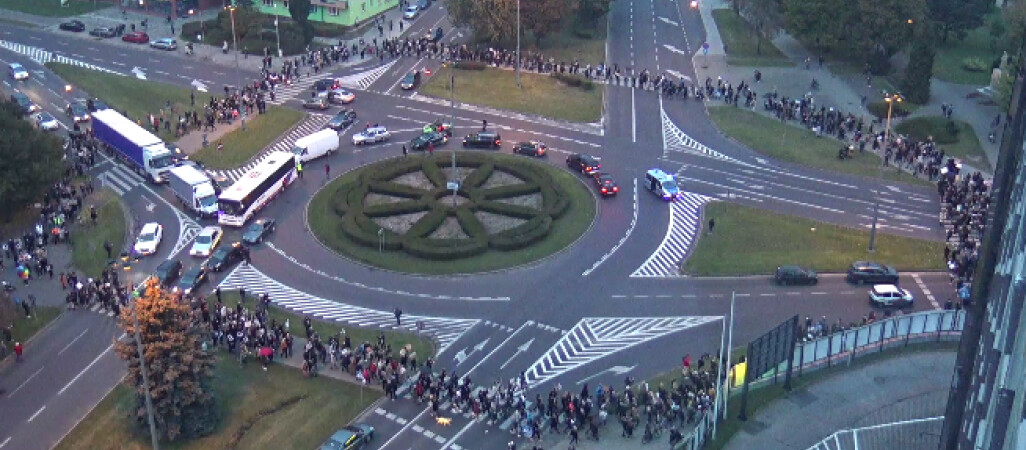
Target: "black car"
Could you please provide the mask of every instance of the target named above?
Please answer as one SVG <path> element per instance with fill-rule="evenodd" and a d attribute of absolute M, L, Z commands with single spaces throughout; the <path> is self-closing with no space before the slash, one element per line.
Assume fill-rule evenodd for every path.
<path fill-rule="evenodd" d="M 332 79 L 323 79 L 315 81 L 312 88 L 316 91 L 324 91 L 329 90 L 335 87 L 335 81 Z"/>
<path fill-rule="evenodd" d="M 441 27 L 437 27 L 434 31 L 428 31 L 424 37 L 424 39 L 430 42 L 435 43 L 440 41 L 444 35 L 444 31 Z"/>
<path fill-rule="evenodd" d="M 189 295 L 193 292 L 207 280 L 207 270 L 202 266 L 197 266 L 190 269 L 184 273 L 175 288 L 176 291 L 184 294 Z"/>
<path fill-rule="evenodd" d="M 418 10 L 423 11 L 427 9 L 431 6 L 431 0 L 419 0 L 416 4 L 418 8 Z"/>
<path fill-rule="evenodd" d="M 68 104 L 65 110 L 66 114 L 73 119 L 74 123 L 90 121 L 90 112 L 85 101 L 76 100 Z"/>
<path fill-rule="evenodd" d="M 106 103 L 101 100 L 97 98 L 87 99 L 86 104 L 87 108 L 90 113 L 105 110 L 110 108 Z"/>
<path fill-rule="evenodd" d="M 351 125 L 355 120 L 357 115 L 355 111 L 348 109 L 343 109 L 336 114 L 327 124 L 328 127 L 335 130 L 340 130 Z"/>
<path fill-rule="evenodd" d="M 411 150 L 416 151 L 426 151 L 431 143 L 435 148 L 448 142 L 448 137 L 441 133 L 435 132 L 431 133 L 424 133 L 410 141 Z"/>
<path fill-rule="evenodd" d="M 585 154 L 571 154 L 566 161 L 568 168 L 586 174 L 593 174 L 599 171 L 601 164 L 592 156 Z"/>
<path fill-rule="evenodd" d="M 178 280 L 182 272 L 182 264 L 179 260 L 169 259 L 161 263 L 155 270 L 154 275 L 163 287 L 170 287 L 174 282 Z"/>
<path fill-rule="evenodd" d="M 610 174 L 604 173 L 595 173 L 594 180 L 599 191 L 602 196 L 613 196 L 617 195 L 619 190 L 618 185 Z"/>
<path fill-rule="evenodd" d="M 67 31 L 77 32 L 81 32 L 85 30 L 85 24 L 78 20 L 73 20 L 61 23 L 59 26 L 59 29 Z"/>
<path fill-rule="evenodd" d="M 204 267 L 209 271 L 219 272 L 242 260 L 244 256 L 244 250 L 238 242 L 231 245 L 223 245 L 218 247 L 204 263 Z"/>
<path fill-rule="evenodd" d="M 535 141 L 523 141 L 513 144 L 513 153 L 537 157 L 545 156 L 548 147 L 543 143 Z"/>
<path fill-rule="evenodd" d="M 116 30 L 110 27 L 98 27 L 90 30 L 89 34 L 96 37 L 107 38 L 115 37 L 117 34 Z"/>
<path fill-rule="evenodd" d="M 795 265 L 778 266 L 774 274 L 773 279 L 776 284 L 783 285 L 797 285 L 799 284 L 814 285 L 818 283 L 818 276 L 816 272 L 810 269 L 803 268 Z"/>
<path fill-rule="evenodd" d="M 852 263 L 847 272 L 846 281 L 857 284 L 867 283 L 876 284 L 898 284 L 899 280 L 899 275 L 897 270 L 892 267 L 873 262 L 861 261 L 857 261 Z"/>
<path fill-rule="evenodd" d="M 27 115 L 40 109 L 39 107 L 33 103 L 29 97 L 23 93 L 19 92 L 15 92 L 11 94 L 11 101 L 17 104 L 21 109 L 22 115 Z"/>
<path fill-rule="evenodd" d="M 261 218 L 249 225 L 243 235 L 242 240 L 245 244 L 258 244 L 263 240 L 265 236 L 273 232 L 276 227 L 276 223 L 274 219 Z"/>
<path fill-rule="evenodd" d="M 499 148 L 501 145 L 501 138 L 498 133 L 490 132 L 480 132 L 478 133 L 470 134 L 463 139 L 463 146 L 466 147 L 493 148 Z"/>
<path fill-rule="evenodd" d="M 421 77 L 421 73 L 418 69 L 414 71 L 409 73 L 401 80 L 400 85 L 401 89 L 406 90 L 411 90 L 417 87 L 420 82 Z"/>

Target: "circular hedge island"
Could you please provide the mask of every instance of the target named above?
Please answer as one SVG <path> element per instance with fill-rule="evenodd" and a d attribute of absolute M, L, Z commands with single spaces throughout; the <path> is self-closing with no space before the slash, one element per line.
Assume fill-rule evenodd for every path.
<path fill-rule="evenodd" d="M 590 226 L 596 214 L 595 200 L 585 185 L 574 175 L 553 166 L 523 157 L 484 152 L 456 152 L 456 168 L 453 174 L 451 152 L 436 152 L 433 156 L 413 155 L 385 160 L 356 169 L 334 180 L 314 196 L 310 203 L 308 217 L 311 230 L 322 243 L 345 256 L 367 264 L 395 271 L 428 274 L 450 274 L 484 272 L 526 264 L 553 254 L 575 242 Z M 460 184 L 454 194 L 448 183 L 454 179 Z"/>

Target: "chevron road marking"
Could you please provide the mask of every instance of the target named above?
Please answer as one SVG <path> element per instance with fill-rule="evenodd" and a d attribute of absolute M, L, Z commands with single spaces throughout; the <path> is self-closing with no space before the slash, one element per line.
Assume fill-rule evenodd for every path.
<path fill-rule="evenodd" d="M 50 61 L 81 67 L 92 70 L 124 76 L 126 74 L 74 59 L 40 48 L 4 40 L 0 40 L 0 47 L 25 56 L 40 64 L 45 64 Z"/>
<path fill-rule="evenodd" d="M 679 264 L 689 252 L 701 228 L 699 221 L 701 214 L 701 208 L 714 198 L 691 193 L 684 193 L 683 197 L 672 202 L 670 206 L 670 219 L 666 235 L 656 250 L 641 266 L 632 273 L 629 277 L 671 277 L 680 275 Z"/>
<path fill-rule="evenodd" d="M 721 316 L 692 316 L 688 317 L 602 318 L 583 318 L 565 335 L 558 341 L 527 370 L 525 375 L 529 385 L 535 387 L 561 375 L 606 356 L 676 332 L 695 327 L 721 319 Z"/>
<path fill-rule="evenodd" d="M 308 294 L 283 284 L 267 276 L 249 264 L 244 264 L 237 267 L 217 285 L 223 290 L 244 288 L 254 294 L 269 294 L 272 302 L 302 315 L 310 315 L 318 318 L 345 323 L 361 327 L 391 329 L 423 334 L 439 342 L 438 355 L 443 354 L 450 345 L 479 323 L 480 319 L 467 319 L 423 316 L 404 314 L 401 326 L 397 325 L 393 312 L 376 310 L 342 303 Z"/>
<path fill-rule="evenodd" d="M 337 78 L 339 84 L 345 87 L 356 89 L 366 90 L 378 79 L 382 76 L 398 62 L 398 58 L 382 66 L 373 69 Z"/>
<path fill-rule="evenodd" d="M 718 152 L 690 137 L 677 127 L 668 116 L 662 106 L 662 102 L 660 97 L 660 110 L 662 126 L 662 132 L 664 151 L 664 157 L 666 157 L 666 152 L 673 152 L 694 153 L 722 160 L 740 163 L 741 162 L 724 154 Z"/>
<path fill-rule="evenodd" d="M 308 114 L 306 118 L 284 136 L 273 144 L 264 149 L 258 156 L 254 158 L 248 163 L 236 169 L 218 170 L 210 170 L 209 172 L 225 177 L 232 183 L 236 181 L 246 174 L 248 170 L 260 163 L 269 153 L 277 151 L 291 152 L 293 144 L 300 138 L 306 136 L 322 129 L 332 116 L 324 114 L 313 113 Z"/>

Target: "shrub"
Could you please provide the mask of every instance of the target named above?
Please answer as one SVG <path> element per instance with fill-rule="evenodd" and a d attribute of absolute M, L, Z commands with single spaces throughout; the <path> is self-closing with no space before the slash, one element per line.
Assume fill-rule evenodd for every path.
<path fill-rule="evenodd" d="M 487 201 L 478 205 L 478 209 L 484 211 L 502 215 L 524 219 L 531 219 L 539 215 L 539 211 L 532 208 L 496 201 Z"/>
<path fill-rule="evenodd" d="M 524 183 L 502 186 L 491 188 L 483 191 L 485 200 L 494 200 L 533 194 L 539 192 L 540 188 L 538 184 L 532 181 L 525 181 Z"/>
<path fill-rule="evenodd" d="M 962 60 L 962 66 L 964 70 L 972 72 L 987 72 L 990 66 L 983 58 L 977 57 L 968 57 Z"/>
<path fill-rule="evenodd" d="M 415 256 L 426 259 L 437 260 L 452 260 L 464 258 L 477 255 L 486 251 L 488 247 L 486 243 L 478 240 L 468 239 L 437 239 L 422 238 L 418 239 L 407 239 L 403 246 L 405 251 Z"/>
<path fill-rule="evenodd" d="M 925 140 L 931 137 L 935 143 L 944 145 L 957 143 L 959 139 L 960 128 L 956 122 L 940 117 L 936 116 L 934 117 L 919 117 L 907 120 L 894 127 L 894 132 L 905 135 L 917 140 Z"/>
<path fill-rule="evenodd" d="M 447 216 L 446 210 L 441 208 L 431 210 L 426 214 L 417 222 L 410 227 L 406 234 L 407 241 L 414 240 L 417 238 L 423 238 L 434 232 L 443 223 Z"/>
<path fill-rule="evenodd" d="M 886 119 L 888 111 L 888 102 L 881 100 L 875 100 L 877 101 L 872 101 L 867 104 L 867 108 L 871 114 L 880 119 Z M 894 105 L 892 113 L 892 119 L 908 116 L 911 111 L 903 102 L 899 102 Z"/>
<path fill-rule="evenodd" d="M 381 246 L 385 250 L 396 251 L 402 248 L 402 238 L 389 230 L 382 228 L 372 221 L 363 216 L 355 215 L 347 215 L 342 220 L 340 227 L 343 234 L 347 237 L 360 245 L 368 247 L 376 247 Z M 383 237 L 378 235 L 378 230 L 383 230 Z M 373 227 L 373 231 L 367 229 Z"/>
<path fill-rule="evenodd" d="M 379 194 L 412 199 L 420 199 L 423 195 L 423 191 L 411 186 L 390 181 L 372 180 L 366 184 L 368 191 Z"/>
<path fill-rule="evenodd" d="M 487 68 L 487 64 L 477 61 L 458 61 L 453 64 L 453 68 L 459 70 L 478 71 L 482 71 Z"/>
<path fill-rule="evenodd" d="M 549 233 L 552 223 L 552 219 L 547 216 L 538 216 L 518 226 L 491 236 L 489 240 L 489 246 L 498 250 L 513 250 L 525 247 L 533 244 L 541 240 Z"/>
<path fill-rule="evenodd" d="M 551 76 L 557 80 L 571 87 L 580 87 L 584 79 L 578 75 L 568 74 L 556 72 L 552 72 Z"/>
<path fill-rule="evenodd" d="M 411 200 L 367 206 L 363 207 L 363 214 L 369 217 L 383 217 L 408 214 L 420 212 L 428 210 L 429 206 L 424 202 L 420 200 Z"/>
<path fill-rule="evenodd" d="M 483 184 L 493 173 L 495 167 L 493 163 L 488 162 L 479 166 L 477 169 L 472 172 L 463 180 L 462 185 L 471 188 L 477 187 Z"/>
<path fill-rule="evenodd" d="M 442 187 L 446 186 L 447 180 L 445 175 L 443 174 L 433 158 L 423 158 L 421 169 L 424 175 L 437 187 Z"/>
<path fill-rule="evenodd" d="M 465 233 L 473 239 L 484 239 L 487 243 L 488 234 L 482 223 L 474 214 L 471 208 L 461 208 L 463 207 L 455 209 L 455 215 Z"/>

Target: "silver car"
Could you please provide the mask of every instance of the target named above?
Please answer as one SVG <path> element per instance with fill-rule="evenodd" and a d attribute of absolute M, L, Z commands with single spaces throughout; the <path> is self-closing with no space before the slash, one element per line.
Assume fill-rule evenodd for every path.
<path fill-rule="evenodd" d="M 37 124 L 41 129 L 49 131 L 54 131 L 58 129 L 60 125 L 57 119 L 47 112 L 43 111 L 35 115 L 35 119 Z"/>
<path fill-rule="evenodd" d="M 169 38 L 163 38 L 151 42 L 150 47 L 152 48 L 170 51 L 173 51 L 177 49 L 177 43 L 175 39 Z"/>
<path fill-rule="evenodd" d="M 370 127 L 359 133 L 353 135 L 352 140 L 354 145 L 368 144 L 380 142 L 388 140 L 390 137 L 389 131 L 384 127 Z"/>

